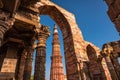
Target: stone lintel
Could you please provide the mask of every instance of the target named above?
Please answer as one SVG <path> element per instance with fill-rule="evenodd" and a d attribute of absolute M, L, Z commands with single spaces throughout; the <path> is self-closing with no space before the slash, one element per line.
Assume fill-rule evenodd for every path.
<path fill-rule="evenodd" d="M 0 72 L 0 80 L 8 80 L 12 79 L 10 80 L 14 79 L 14 75 L 15 73 L 8 72 L 10 73 L 6 72 Z"/>
<path fill-rule="evenodd" d="M 2 45 L 4 45 L 10 42 L 12 42 L 20 44 L 24 47 L 25 47 L 23 40 L 18 39 L 14 38 L 9 38 L 5 41 L 4 41 Z"/>
<path fill-rule="evenodd" d="M 39 27 L 40 25 L 38 21 L 34 21 L 29 19 L 22 14 L 18 13 L 16 13 L 15 17 L 16 21 L 26 23 L 28 26 L 28 24 L 32 26 Z"/>

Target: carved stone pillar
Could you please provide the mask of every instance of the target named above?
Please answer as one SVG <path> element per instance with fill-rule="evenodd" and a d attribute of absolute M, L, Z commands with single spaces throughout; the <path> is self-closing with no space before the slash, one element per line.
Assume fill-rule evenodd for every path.
<path fill-rule="evenodd" d="M 117 58 L 118 58 L 118 54 L 117 53 L 113 53 L 112 56 L 112 61 L 116 72 L 119 79 L 120 80 L 120 65 Z"/>
<path fill-rule="evenodd" d="M 106 46 L 105 44 L 104 50 L 103 48 L 102 54 L 105 59 L 108 69 L 111 75 L 112 80 L 119 80 L 116 73 L 113 65 L 110 57 L 113 50 L 111 46 L 107 44 Z"/>
<path fill-rule="evenodd" d="M 46 41 L 50 34 L 49 28 L 45 26 L 42 25 L 40 29 L 40 33 L 39 31 L 37 38 L 38 36 L 38 44 L 36 50 L 37 50 L 35 63 L 35 67 L 34 80 L 45 80 L 45 69 L 46 55 Z"/>
<path fill-rule="evenodd" d="M 25 61 L 27 53 L 25 50 L 21 53 L 20 57 L 19 70 L 17 75 L 17 79 L 15 80 L 23 80 L 24 69 L 25 65 Z"/>
<path fill-rule="evenodd" d="M 105 71 L 102 65 L 102 58 L 103 58 L 100 54 L 97 60 L 99 67 L 101 72 L 102 80 L 108 80 L 106 76 L 106 75 Z"/>
<path fill-rule="evenodd" d="M 111 75 L 111 78 L 114 80 L 118 80 L 118 77 L 117 76 L 114 68 L 110 58 L 109 56 L 106 56 L 105 59 L 109 70 Z"/>
<path fill-rule="evenodd" d="M 10 18 L 10 14 L 9 13 L 5 13 L 5 12 L 0 10 L 0 45 L 1 47 L 2 43 L 5 32 L 11 28 L 15 20 L 13 19 L 15 18 Z"/>
<path fill-rule="evenodd" d="M 32 66 L 33 54 L 34 50 L 32 46 L 29 46 L 28 48 L 27 55 L 25 63 L 24 71 L 23 80 L 30 80 L 32 70 Z"/>

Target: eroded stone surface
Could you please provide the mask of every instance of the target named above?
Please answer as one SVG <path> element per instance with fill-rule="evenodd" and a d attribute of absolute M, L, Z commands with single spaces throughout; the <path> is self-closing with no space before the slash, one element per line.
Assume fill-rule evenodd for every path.
<path fill-rule="evenodd" d="M 85 41 L 83 38 L 81 31 L 78 26 L 75 19 L 75 16 L 71 13 L 52 2 L 48 0 L 44 0 L 38 1 L 40 0 L 35 0 L 29 1 L 31 0 L 25 0 L 21 2 L 19 0 L 15 0 L 9 4 L 8 5 L 9 0 L 2 0 L 3 2 L 3 6 L 0 5 L 1 10 L 0 11 L 0 40 L 0 57 L 3 58 L 0 62 L 0 67 L 5 65 L 2 65 L 5 57 L 6 57 L 6 54 L 5 54 L 8 50 L 7 51 L 6 46 L 14 44 L 21 44 L 17 47 L 22 50 L 26 50 L 27 54 L 26 58 L 23 57 L 26 60 L 19 62 L 22 57 L 22 56 L 19 56 L 23 53 L 21 52 L 19 53 L 16 64 L 15 62 L 14 64 L 14 70 L 15 74 L 13 75 L 18 75 L 17 71 L 20 72 L 18 69 L 22 71 L 19 77 L 23 75 L 23 80 L 30 80 L 32 66 L 33 48 L 33 43 L 36 39 L 39 40 L 39 47 L 43 46 L 45 47 L 46 45 L 46 38 L 50 34 L 45 35 L 41 35 L 43 34 L 39 29 L 43 30 L 45 34 L 49 30 L 46 28 L 44 28 L 40 25 L 39 20 L 40 20 L 39 15 L 48 15 L 60 26 L 60 30 L 62 31 L 64 46 L 64 50 L 67 74 L 67 80 L 115 80 L 113 79 L 119 80 L 120 73 L 119 66 L 117 58 L 118 58 L 120 52 L 119 45 L 119 41 L 111 43 L 108 43 L 109 46 L 103 48 L 101 52 L 99 48 L 89 42 Z M 120 2 L 119 0 L 115 0 L 115 2 L 110 2 L 106 0 L 110 10 L 109 9 L 108 13 L 112 21 L 116 24 L 118 31 L 119 31 L 119 9 Z M 41 48 L 37 48 L 38 52 L 38 59 L 36 58 L 38 63 L 36 63 L 37 65 L 41 62 L 43 62 L 40 67 L 39 69 L 37 66 L 36 70 L 38 73 L 35 74 L 35 76 L 39 77 L 39 72 L 42 76 L 46 75 L 45 74 L 44 72 L 45 70 L 45 48 Z M 40 38 L 36 38 L 37 33 L 39 33 Z M 60 56 L 58 61 L 62 60 Z M 12 48 L 16 50 L 16 53 L 19 51 L 14 48 Z M 25 65 L 22 65 L 21 62 L 25 63 Z M 13 58 L 16 54 L 13 54 L 12 56 Z M 43 54 L 42 58 L 39 56 Z M 1 71 L 9 70 L 8 69 L 8 68 L 4 70 Z M 10 41 L 9 38 L 13 38 Z M 11 62 L 10 60 L 6 62 Z M 10 73 L 11 71 L 13 69 L 10 69 Z M 21 80 L 22 78 L 17 79 Z M 8 11 L 6 14 L 6 10 Z M 42 71 L 44 73 L 40 73 Z M 23 73 L 24 70 L 24 75 Z"/>
<path fill-rule="evenodd" d="M 120 18 L 120 1 L 118 0 L 112 0 L 114 1 L 110 0 L 105 0 L 108 6 L 108 14 L 111 20 L 115 25 L 116 28 L 119 33 L 120 31 L 120 20 L 119 22 Z"/>

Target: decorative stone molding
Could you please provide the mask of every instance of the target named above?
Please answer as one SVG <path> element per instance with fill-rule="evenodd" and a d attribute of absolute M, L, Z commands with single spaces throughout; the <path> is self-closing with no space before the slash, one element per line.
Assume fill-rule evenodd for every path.
<path fill-rule="evenodd" d="M 37 34 L 38 42 L 37 47 L 42 47 L 40 46 L 45 47 L 46 47 L 46 41 L 50 34 L 50 31 L 48 27 L 43 25 L 41 25 L 38 35 Z"/>
<path fill-rule="evenodd" d="M 0 11 L 0 47 L 2 45 L 2 41 L 5 33 L 6 32 L 12 27 L 15 21 L 15 19 L 10 17 L 10 13 L 7 13 L 1 10 Z"/>
<path fill-rule="evenodd" d="M 100 53 L 104 56 L 109 56 L 110 58 L 110 56 L 113 51 L 112 45 L 111 47 L 109 44 L 105 44 L 102 50 L 102 53 Z"/>

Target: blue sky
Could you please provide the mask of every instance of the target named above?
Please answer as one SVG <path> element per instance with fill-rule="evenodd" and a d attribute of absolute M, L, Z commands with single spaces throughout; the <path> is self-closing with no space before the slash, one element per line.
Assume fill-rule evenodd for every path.
<path fill-rule="evenodd" d="M 107 12 L 107 6 L 105 2 L 103 1 L 105 0 L 50 0 L 62 7 L 75 15 L 77 23 L 79 27 L 83 34 L 84 39 L 87 41 L 91 42 L 100 48 L 102 48 L 102 45 L 105 43 L 113 41 L 119 40 L 119 36 L 118 33 L 115 28 L 113 23 L 110 20 L 106 12 Z M 42 15 L 40 20 L 41 24 L 44 24 L 50 27 L 51 32 L 51 36 L 48 38 L 47 43 L 47 51 L 46 49 L 47 57 L 46 72 L 46 76 L 47 80 L 49 80 L 50 70 L 50 66 L 51 62 L 50 61 L 50 57 L 52 53 L 52 49 L 51 45 L 52 41 L 53 28 L 54 24 L 57 24 L 48 16 L 44 16 Z M 64 57 L 64 55 L 63 43 L 62 38 L 61 31 L 59 29 L 59 33 L 61 45 L 61 52 Z M 63 61 L 64 63 L 64 60 Z"/>

